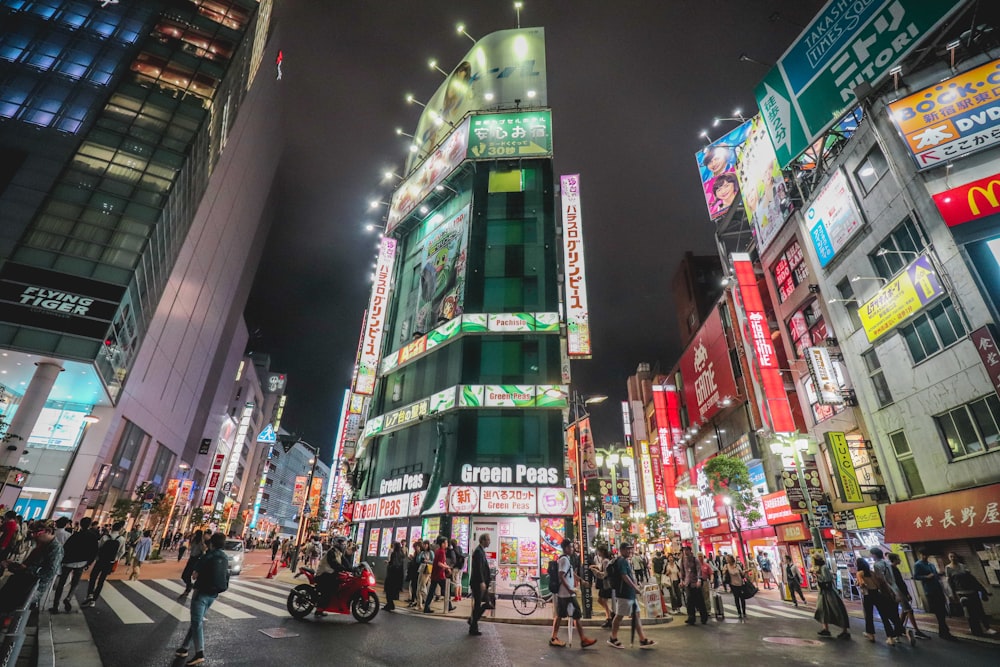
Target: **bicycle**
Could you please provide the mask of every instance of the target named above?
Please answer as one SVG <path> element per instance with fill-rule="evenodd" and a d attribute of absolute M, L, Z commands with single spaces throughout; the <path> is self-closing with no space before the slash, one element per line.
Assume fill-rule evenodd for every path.
<path fill-rule="evenodd" d="M 528 583 L 522 583 L 517 585 L 514 589 L 512 597 L 512 603 L 515 611 L 522 615 L 531 615 L 540 608 L 544 608 L 548 604 L 553 601 L 554 596 L 551 591 L 546 594 L 541 594 L 536 585 Z M 529 578 L 537 583 L 541 578 L 537 576 L 533 576 Z"/>

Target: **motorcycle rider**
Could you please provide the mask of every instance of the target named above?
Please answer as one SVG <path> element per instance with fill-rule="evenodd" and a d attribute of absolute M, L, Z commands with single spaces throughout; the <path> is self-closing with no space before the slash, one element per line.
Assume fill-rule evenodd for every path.
<path fill-rule="evenodd" d="M 321 610 L 327 606 L 335 593 L 339 584 L 338 573 L 344 571 L 350 572 L 352 568 L 347 558 L 347 544 L 345 538 L 337 537 L 321 559 L 315 580 L 319 597 L 316 615 L 324 614 Z"/>

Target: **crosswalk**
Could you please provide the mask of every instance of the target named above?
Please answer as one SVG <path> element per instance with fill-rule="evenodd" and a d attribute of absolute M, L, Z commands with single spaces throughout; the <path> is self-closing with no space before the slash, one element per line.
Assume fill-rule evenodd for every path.
<path fill-rule="evenodd" d="M 98 607 L 107 606 L 122 624 L 129 625 L 153 624 L 160 620 L 171 617 L 180 621 L 188 621 L 190 617 L 188 599 L 181 600 L 177 598 L 184 590 L 184 584 L 180 580 L 161 579 L 131 581 L 121 580 L 108 580 L 102 591 Z M 266 580 L 244 580 L 233 577 L 230 581 L 228 590 L 220 595 L 210 608 L 206 618 L 210 621 L 213 617 L 239 620 L 266 617 L 288 617 L 285 604 L 291 585 L 279 582 L 271 583 Z"/>
<path fill-rule="evenodd" d="M 779 602 L 756 602 L 750 599 L 746 606 L 747 617 L 752 619 L 793 620 L 814 620 L 814 608 L 787 606 Z M 737 611 L 731 595 L 723 594 L 723 605 L 726 619 L 737 619 Z M 709 604 L 709 615 L 714 617 L 714 610 Z"/>

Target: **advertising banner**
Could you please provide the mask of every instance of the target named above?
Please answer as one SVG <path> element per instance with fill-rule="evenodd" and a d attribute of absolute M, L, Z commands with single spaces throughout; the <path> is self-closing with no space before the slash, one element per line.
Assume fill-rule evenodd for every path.
<path fill-rule="evenodd" d="M 354 390 L 355 394 L 370 395 L 374 392 L 376 372 L 378 367 L 385 326 L 385 320 L 396 254 L 397 241 L 389 237 L 383 237 L 380 248 L 365 326 L 362 332 L 362 341 Z"/>
<path fill-rule="evenodd" d="M 789 433 L 797 430 L 779 369 L 779 365 L 752 261 L 749 255 L 744 253 L 733 253 L 731 257 L 739 289 L 740 300 L 738 306 L 742 311 L 745 322 L 745 339 L 751 348 L 759 370 L 759 383 L 763 392 L 767 415 L 769 416 L 771 429 L 776 433 Z"/>
<path fill-rule="evenodd" d="M 699 168 L 703 191 L 710 218 L 715 220 L 725 215 L 739 194 L 739 182 L 736 174 L 737 150 L 746 140 L 751 127 L 751 122 L 747 121 L 697 153 L 696 158 Z"/>
<path fill-rule="evenodd" d="M 876 505 L 854 509 L 854 518 L 858 529 L 873 529 L 882 528 L 883 524 L 878 506 Z"/>
<path fill-rule="evenodd" d="M 780 165 L 783 169 L 857 104 L 855 89 L 866 84 L 875 89 L 882 79 L 949 15 L 960 7 L 962 3 L 919 0 L 862 0 L 855 2 L 830 0 L 789 48 L 754 91 L 765 120 Z"/>
<path fill-rule="evenodd" d="M 843 405 L 843 397 L 840 390 L 840 384 L 828 350 L 824 347 L 809 347 L 804 350 L 805 360 L 816 390 L 818 402 L 823 405 Z"/>
<path fill-rule="evenodd" d="M 537 489 L 531 488 L 480 487 L 480 514 L 505 514 L 517 516 L 524 516 L 537 513 Z"/>
<path fill-rule="evenodd" d="M 863 227 L 863 219 L 856 205 L 847 180 L 842 171 L 836 170 L 805 213 L 805 219 L 815 251 L 822 267 L 826 267 L 834 257 Z"/>
<path fill-rule="evenodd" d="M 987 325 L 974 331 L 970 335 L 970 339 L 974 344 L 996 392 L 1000 395 L 1000 350 L 997 346 L 997 338 L 993 325 Z"/>
<path fill-rule="evenodd" d="M 737 148 L 737 162 L 736 173 L 746 214 L 755 232 L 759 252 L 763 252 L 775 237 L 792 210 L 792 205 L 782 171 L 778 163 L 762 117 L 758 114 L 750 122 L 751 126 L 744 143 Z"/>
<path fill-rule="evenodd" d="M 560 176 L 563 233 L 568 353 L 571 358 L 591 358 L 591 341 L 586 286 L 586 276 L 582 227 L 582 213 L 579 188 L 580 174 Z"/>
<path fill-rule="evenodd" d="M 934 201 L 946 224 L 952 227 L 1000 213 L 1000 174 L 995 174 L 954 188 L 932 196 Z"/>
<path fill-rule="evenodd" d="M 863 497 L 846 436 L 844 432 L 826 432 L 824 436 L 829 452 L 831 461 L 835 469 L 835 478 L 841 498 L 844 502 L 854 503 L 863 502 Z"/>
<path fill-rule="evenodd" d="M 296 476 L 294 481 L 292 503 L 296 508 L 301 507 L 305 500 L 306 488 L 308 477 L 306 476 Z"/>
<path fill-rule="evenodd" d="M 800 521 L 800 516 L 792 512 L 785 490 L 765 495 L 761 498 L 765 518 L 768 524 L 772 526 L 787 523 Z"/>
<path fill-rule="evenodd" d="M 571 515 L 574 513 L 573 490 L 566 488 L 538 488 L 538 513 L 544 515 Z"/>
<path fill-rule="evenodd" d="M 580 453 L 582 468 L 581 472 L 583 480 L 597 478 L 599 473 L 596 458 L 596 451 L 589 416 L 578 421 L 578 445 L 580 449 Z"/>
<path fill-rule="evenodd" d="M 928 255 L 921 255 L 898 276 L 879 290 L 875 295 L 858 309 L 858 314 L 870 342 L 878 339 L 946 293 Z"/>
<path fill-rule="evenodd" d="M 450 320 L 463 311 L 466 276 L 467 242 L 471 204 L 430 231 L 421 241 L 420 257 L 418 261 L 420 276 L 413 312 L 409 314 L 413 319 L 409 331 L 428 332 L 443 321 Z M 425 351 L 421 349 L 407 354 L 407 358 Z M 401 356 L 400 363 L 407 361 Z"/>
<path fill-rule="evenodd" d="M 468 158 L 477 159 L 546 156 L 552 154 L 551 113 L 548 109 L 531 112 L 480 115 L 472 116 L 468 144 Z"/>
<path fill-rule="evenodd" d="M 467 486 L 455 486 L 449 488 L 448 495 L 448 505 L 450 513 L 459 514 L 474 514 L 479 512 L 479 487 Z"/>
<path fill-rule="evenodd" d="M 308 504 L 310 509 L 310 514 L 314 517 L 319 516 L 321 500 L 323 496 L 323 488 L 325 479 L 320 477 L 313 477 L 310 491 Z"/>
<path fill-rule="evenodd" d="M 735 398 L 737 394 L 735 380 L 731 364 L 729 348 L 718 309 L 713 309 L 681 358 L 680 365 L 689 420 L 693 422 L 704 423 L 713 417 L 722 407 L 721 402 L 727 398 Z"/>
<path fill-rule="evenodd" d="M 650 513 L 655 511 L 656 503 L 652 463 L 649 448 L 649 443 L 645 440 L 640 440 L 639 445 L 639 457 L 641 473 L 644 507 L 646 511 Z"/>
<path fill-rule="evenodd" d="M 798 475 L 794 467 L 786 468 L 782 470 L 782 480 L 792 512 L 800 514 L 807 513 L 808 509 L 804 494 L 798 480 Z M 817 465 L 813 459 L 803 457 L 803 474 L 805 485 L 811 501 L 814 505 L 823 504 L 823 494 L 822 485 Z"/>
<path fill-rule="evenodd" d="M 919 170 L 927 169 L 990 148 L 1000 142 L 1000 59 L 986 64 L 916 92 L 889 105 L 889 116 L 901 134 Z"/>
<path fill-rule="evenodd" d="M 413 136 L 417 147 L 426 153 L 436 146 L 450 129 L 469 112 L 494 108 L 511 108 L 522 102 L 541 107 L 548 107 L 544 30 L 540 28 L 520 28 L 494 32 L 479 39 L 432 96 L 427 100 Z M 408 160 L 407 171 L 420 157 L 413 153 Z"/>
<path fill-rule="evenodd" d="M 366 552 L 368 557 L 374 557 L 377 555 L 379 543 L 379 538 L 381 533 L 381 529 L 377 527 L 370 529 L 368 546 Z"/>

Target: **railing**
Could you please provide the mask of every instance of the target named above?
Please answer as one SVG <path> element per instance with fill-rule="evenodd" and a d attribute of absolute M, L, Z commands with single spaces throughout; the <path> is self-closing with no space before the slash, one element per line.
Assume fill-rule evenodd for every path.
<path fill-rule="evenodd" d="M 0 637 L 0 667 L 7 667 L 16 664 L 25 639 L 26 626 L 31 612 L 31 603 L 35 596 L 38 585 L 36 581 L 31 587 L 21 606 L 13 611 L 0 616 L 0 627 L 3 633 Z"/>

